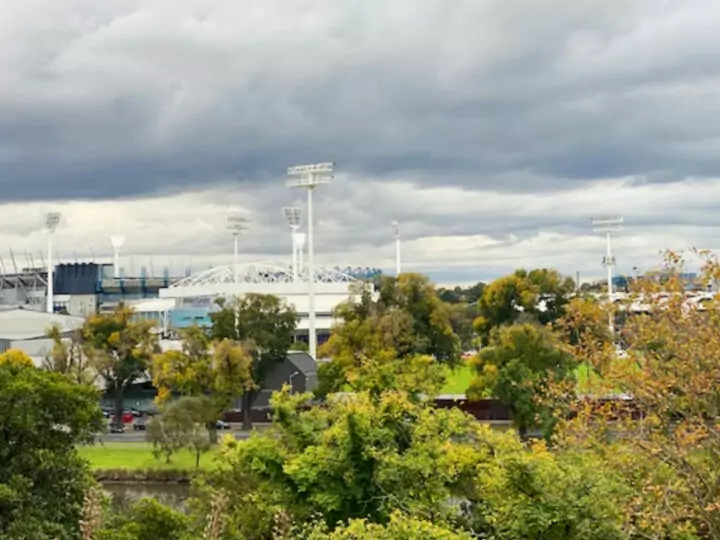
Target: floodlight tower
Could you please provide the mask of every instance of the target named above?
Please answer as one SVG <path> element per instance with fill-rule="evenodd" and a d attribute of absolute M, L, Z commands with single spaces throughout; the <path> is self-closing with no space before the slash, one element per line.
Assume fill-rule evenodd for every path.
<path fill-rule="evenodd" d="M 292 252 L 292 262 L 293 282 L 297 282 L 298 278 L 298 253 L 297 232 L 301 222 L 302 214 L 302 209 L 299 207 L 284 207 L 283 212 L 287 222 L 291 228 Z"/>
<path fill-rule="evenodd" d="M 591 218 L 594 232 L 605 233 L 606 237 L 606 254 L 602 262 L 606 269 L 607 273 L 607 280 L 608 302 L 612 303 L 613 287 L 612 283 L 613 273 L 613 267 L 616 263 L 615 257 L 612 255 L 611 242 L 611 233 L 622 231 L 623 216 L 599 216 Z M 613 331 L 614 327 L 611 313 L 610 318 L 610 330 Z"/>
<path fill-rule="evenodd" d="M 295 235 L 295 242 L 297 247 L 298 265 L 298 273 L 300 274 L 304 266 L 304 250 L 306 242 L 306 234 L 298 231 Z"/>
<path fill-rule="evenodd" d="M 315 278 L 314 265 L 313 211 L 312 200 L 312 195 L 315 188 L 322 185 L 329 184 L 334 168 L 333 162 L 296 166 L 287 168 L 287 175 L 291 178 L 287 183 L 288 187 L 305 188 L 308 192 L 307 204 L 308 208 L 307 232 L 308 252 L 308 305 L 309 327 L 309 351 L 313 359 L 317 359 L 317 341 L 314 300 L 314 282 Z"/>
<path fill-rule="evenodd" d="M 115 279 L 120 279 L 120 256 L 121 250 L 125 243 L 125 237 L 121 235 L 113 235 L 109 237 L 110 244 L 113 250 L 113 275 Z"/>
<path fill-rule="evenodd" d="M 399 223 L 396 221 L 392 221 L 391 224 L 393 231 L 395 239 L 396 257 L 396 276 L 399 276 L 401 273 L 401 244 L 399 228 Z"/>
<path fill-rule="evenodd" d="M 61 220 L 61 213 L 53 211 L 54 212 L 48 212 L 45 217 L 45 229 L 48 235 L 48 257 L 47 280 L 47 305 L 46 309 L 47 313 L 54 313 L 54 303 L 53 299 L 54 293 L 53 289 L 54 271 L 52 254 L 53 246 L 53 236 Z"/>
<path fill-rule="evenodd" d="M 238 250 L 238 235 L 248 229 L 249 224 L 249 220 L 243 216 L 242 212 L 235 209 L 231 209 L 226 216 L 226 228 L 232 234 L 234 242 L 234 282 L 236 285 L 239 281 Z"/>

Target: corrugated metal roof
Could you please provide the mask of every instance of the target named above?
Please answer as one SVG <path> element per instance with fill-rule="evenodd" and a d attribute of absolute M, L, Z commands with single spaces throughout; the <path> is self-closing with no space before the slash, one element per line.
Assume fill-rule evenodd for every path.
<path fill-rule="evenodd" d="M 50 314 L 45 312 L 22 309 L 12 309 L 14 310 L 0 311 L 0 339 L 10 339 L 14 340 L 44 337 L 49 329 L 53 326 L 58 326 L 62 332 L 76 329 L 82 326 L 84 319 L 80 317 L 75 317 L 67 315 L 55 314 Z"/>

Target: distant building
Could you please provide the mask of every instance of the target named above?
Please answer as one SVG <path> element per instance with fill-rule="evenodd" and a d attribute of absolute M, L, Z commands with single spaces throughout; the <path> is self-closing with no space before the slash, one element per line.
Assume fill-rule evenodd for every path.
<path fill-rule="evenodd" d="M 85 323 L 83 318 L 57 314 L 49 314 L 41 311 L 19 308 L 0 311 L 0 352 L 4 352 L 9 349 L 19 349 L 29 355 L 38 367 L 52 349 L 53 341 L 47 337 L 48 330 L 54 326 L 58 327 L 62 336 L 68 338 Z"/>

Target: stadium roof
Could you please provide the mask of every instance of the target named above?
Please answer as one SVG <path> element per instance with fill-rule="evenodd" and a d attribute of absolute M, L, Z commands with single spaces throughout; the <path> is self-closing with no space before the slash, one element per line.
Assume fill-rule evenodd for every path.
<path fill-rule="evenodd" d="M 272 263 L 256 263 L 252 264 L 238 264 L 238 283 L 264 284 L 269 283 L 293 283 L 293 274 L 291 265 Z M 235 284 L 235 270 L 233 264 L 214 268 L 192 275 L 169 286 L 170 289 L 174 289 L 192 286 L 204 285 Z M 318 267 L 314 271 L 316 283 L 351 283 L 358 280 L 354 277 L 338 270 Z M 298 281 L 307 281 L 307 267 L 303 267 L 298 277 Z"/>

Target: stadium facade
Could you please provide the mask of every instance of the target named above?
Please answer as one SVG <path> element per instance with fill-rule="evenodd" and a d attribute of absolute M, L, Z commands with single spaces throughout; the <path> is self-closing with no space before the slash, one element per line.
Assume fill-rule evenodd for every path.
<path fill-rule="evenodd" d="M 143 269 L 138 277 L 118 276 L 112 264 L 84 263 L 65 263 L 55 265 L 53 305 L 55 313 L 78 317 L 113 310 L 120 302 L 130 306 L 136 311 L 136 317 L 155 321 L 159 332 L 166 336 L 173 336 L 179 329 L 193 325 L 205 326 L 210 324 L 210 313 L 217 308 L 215 301 L 218 297 L 230 298 L 250 293 L 275 294 L 297 310 L 299 315 L 298 338 L 304 340 L 308 332 L 307 266 L 302 267 L 295 273 L 290 263 L 262 263 L 222 266 L 183 276 L 171 276 L 166 268 L 161 276 L 149 276 Z M 332 315 L 336 307 L 356 294 L 358 290 L 380 275 L 380 270 L 368 268 L 323 268 L 315 268 L 315 303 L 317 332 L 321 340 L 328 335 L 333 322 Z M 47 299 L 47 271 L 43 268 L 25 268 L 9 274 L 0 273 L 0 311 L 21 309 L 27 311 L 45 311 Z"/>

